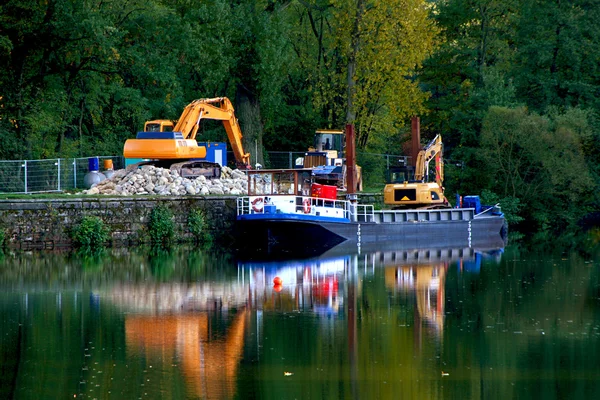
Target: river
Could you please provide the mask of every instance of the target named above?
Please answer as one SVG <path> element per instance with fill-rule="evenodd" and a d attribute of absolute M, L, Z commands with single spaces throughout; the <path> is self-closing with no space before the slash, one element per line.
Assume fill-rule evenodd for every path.
<path fill-rule="evenodd" d="M 226 253 L 179 247 L 167 252 L 154 253 L 144 249 L 110 250 L 92 257 L 68 253 L 7 253 L 2 256 L 0 274 L 0 398 L 29 399 L 196 399 L 358 399 L 480 399 L 501 398 L 585 399 L 600 398 L 600 268 L 599 245 L 590 251 L 528 250 L 515 244 L 503 249 L 426 249 L 403 251 L 369 251 L 290 261 L 244 261 Z"/>

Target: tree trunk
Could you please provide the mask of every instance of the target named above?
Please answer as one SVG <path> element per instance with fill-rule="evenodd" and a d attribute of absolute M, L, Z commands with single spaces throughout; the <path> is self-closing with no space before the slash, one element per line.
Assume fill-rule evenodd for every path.
<path fill-rule="evenodd" d="M 245 151 L 250 153 L 250 163 L 254 168 L 256 163 L 259 163 L 265 167 L 265 163 L 263 153 L 263 125 L 261 119 L 260 108 L 258 100 L 255 95 L 248 90 L 243 85 L 238 85 L 236 95 L 235 112 L 239 122 L 243 137 L 242 141 Z"/>
<path fill-rule="evenodd" d="M 357 54 L 359 50 L 360 36 L 360 23 L 364 9 L 363 0 L 358 0 L 356 17 L 355 18 L 351 34 L 351 47 L 348 59 L 347 74 L 347 101 L 346 120 L 346 124 L 354 124 L 356 117 L 356 111 L 354 107 L 354 98 L 356 90 L 356 83 L 355 79 Z"/>

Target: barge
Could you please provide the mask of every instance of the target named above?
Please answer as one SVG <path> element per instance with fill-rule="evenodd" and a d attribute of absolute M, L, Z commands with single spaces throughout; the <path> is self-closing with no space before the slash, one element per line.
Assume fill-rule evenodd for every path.
<path fill-rule="evenodd" d="M 354 248 L 360 251 L 363 246 L 375 246 L 405 248 L 446 247 L 504 247 L 506 236 L 506 228 L 504 216 L 498 206 L 482 206 L 477 203 L 477 198 L 472 195 L 473 207 L 402 210 L 376 210 L 373 205 L 359 204 L 352 199 L 338 200 L 336 191 L 330 187 L 314 184 L 311 178 L 311 170 L 305 169 L 257 170 L 248 172 L 248 196 L 238 198 L 236 231 L 246 253 L 305 255 L 317 255 L 339 245 L 349 249 Z"/>

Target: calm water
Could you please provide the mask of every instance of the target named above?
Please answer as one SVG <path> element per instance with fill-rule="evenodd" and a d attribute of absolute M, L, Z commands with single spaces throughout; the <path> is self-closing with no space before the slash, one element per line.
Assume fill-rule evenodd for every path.
<path fill-rule="evenodd" d="M 600 260 L 598 252 L 527 252 L 514 246 L 501 251 L 481 252 L 465 249 L 404 251 L 355 254 L 286 262 L 242 262 L 233 257 L 182 248 L 152 256 L 146 251 L 114 251 L 91 259 L 74 255 L 38 253 L 3 256 L 0 271 L 0 398 L 33 399 L 192 399 L 196 398 L 291 399 L 399 399 L 501 399 L 600 399 Z M 272 283 L 276 276 L 283 282 L 279 286 Z"/>

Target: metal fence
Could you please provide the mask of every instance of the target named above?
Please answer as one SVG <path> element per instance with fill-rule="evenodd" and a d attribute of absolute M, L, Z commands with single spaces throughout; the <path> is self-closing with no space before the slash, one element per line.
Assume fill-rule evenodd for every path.
<path fill-rule="evenodd" d="M 0 161 L 0 193 L 30 193 L 59 192 L 68 190 L 85 188 L 83 183 L 84 177 L 88 170 L 88 158 L 73 158 L 67 159 L 25 160 Z M 101 162 L 106 159 L 113 160 L 114 169 L 124 168 L 124 158 L 117 156 L 103 156 L 98 157 Z"/>
<path fill-rule="evenodd" d="M 294 168 L 296 159 L 304 156 L 306 152 L 269 152 L 265 154 L 265 168 L 282 168 L 280 169 L 289 168 Z M 375 163 L 380 164 L 387 170 L 392 165 L 397 165 L 400 161 L 405 162 L 409 157 L 395 155 L 360 152 L 357 152 L 357 162 L 360 166 L 363 160 L 363 164 L 370 164 Z M 230 156 L 233 157 L 233 152 Z"/>
<path fill-rule="evenodd" d="M 72 158 L 68 159 L 24 160 L 0 161 L 0 193 L 32 193 L 55 192 L 77 189 L 85 189 L 83 181 L 85 175 L 88 171 L 88 158 Z M 357 157 L 357 164 L 362 167 L 365 184 L 373 184 L 385 182 L 387 169 L 406 157 L 386 154 L 363 153 L 358 152 Z M 279 169 L 294 168 L 297 158 L 304 156 L 305 152 L 265 152 L 265 168 L 274 168 Z M 111 159 L 115 170 L 125 168 L 125 159 L 121 156 L 99 156 L 100 170 L 102 171 L 103 160 Z M 232 152 L 228 152 L 228 165 L 235 169 L 235 159 Z"/>

